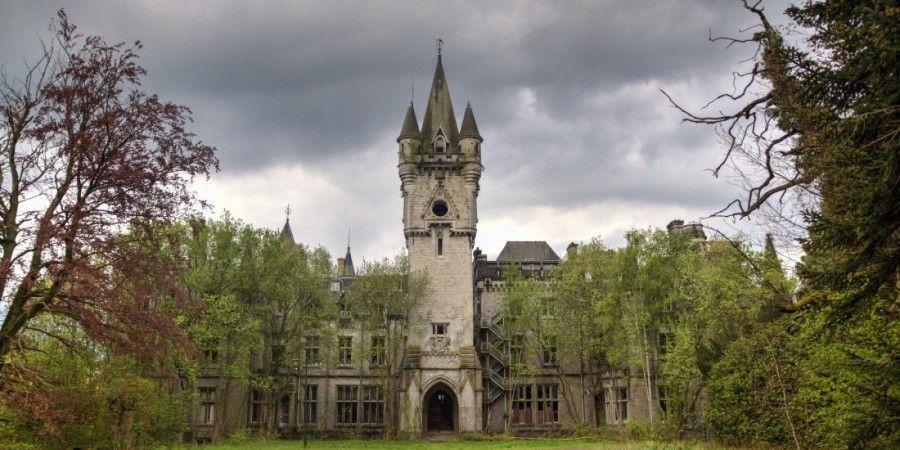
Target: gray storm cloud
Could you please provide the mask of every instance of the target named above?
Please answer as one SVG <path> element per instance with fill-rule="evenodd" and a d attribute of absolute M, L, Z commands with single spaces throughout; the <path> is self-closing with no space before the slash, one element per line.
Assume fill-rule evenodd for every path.
<path fill-rule="evenodd" d="M 480 246 L 496 254 L 507 231 L 508 238 L 548 239 L 558 249 L 569 240 L 584 240 L 601 231 L 664 225 L 673 213 L 696 219 L 719 208 L 735 195 L 735 188 L 703 171 L 716 163 L 721 151 L 711 130 L 686 126 L 658 92 L 663 87 L 694 106 L 730 85 L 730 72 L 748 53 L 706 41 L 709 33 L 732 34 L 754 22 L 737 1 L 647 1 L 533 2 L 108 2 L 0 1 L 0 58 L 7 73 L 16 74 L 23 58 L 33 54 L 57 8 L 64 7 L 83 33 L 103 35 L 109 41 L 143 41 L 142 63 L 149 71 L 146 88 L 193 108 L 197 134 L 219 148 L 223 171 L 197 188 L 217 205 L 252 224 L 279 227 L 285 202 L 293 204 L 295 236 L 307 243 L 322 243 L 336 253 L 343 247 L 348 225 L 353 227 L 354 252 L 366 258 L 380 258 L 402 247 L 395 141 L 414 80 L 416 106 L 421 115 L 434 66 L 434 37 L 445 39 L 445 67 L 456 110 L 460 115 L 467 100 L 472 102 L 484 140 L 486 170 L 480 200 Z M 559 236 L 558 215 L 534 210 L 573 213 L 566 236 Z M 784 10 L 784 2 L 767 2 L 772 15 Z M 523 224 L 521 229 L 508 229 L 511 222 Z M 607 235 L 613 245 L 622 241 Z"/>

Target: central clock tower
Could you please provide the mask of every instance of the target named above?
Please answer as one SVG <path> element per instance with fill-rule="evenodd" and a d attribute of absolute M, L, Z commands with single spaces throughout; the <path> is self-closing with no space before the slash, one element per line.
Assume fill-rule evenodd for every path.
<path fill-rule="evenodd" d="M 412 102 L 408 107 L 400 135 L 397 139 L 403 211 L 404 234 L 412 273 L 426 273 L 428 284 L 426 293 L 416 306 L 410 319 L 409 336 L 404 359 L 401 426 L 405 431 L 420 432 L 451 431 L 477 431 L 481 429 L 481 372 L 474 344 L 475 327 L 472 252 L 477 229 L 477 201 L 481 172 L 481 139 L 470 104 L 466 107 L 461 128 L 458 128 L 441 59 L 439 55 L 422 125 L 420 130 Z"/>

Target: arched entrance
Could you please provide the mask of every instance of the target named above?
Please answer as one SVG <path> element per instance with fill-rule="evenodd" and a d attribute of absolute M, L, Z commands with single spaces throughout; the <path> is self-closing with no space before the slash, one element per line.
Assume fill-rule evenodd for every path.
<path fill-rule="evenodd" d="M 456 397 L 451 388 L 443 383 L 438 383 L 429 389 L 424 397 L 423 413 L 423 428 L 426 433 L 447 432 L 453 432 L 458 430 L 458 403 Z"/>

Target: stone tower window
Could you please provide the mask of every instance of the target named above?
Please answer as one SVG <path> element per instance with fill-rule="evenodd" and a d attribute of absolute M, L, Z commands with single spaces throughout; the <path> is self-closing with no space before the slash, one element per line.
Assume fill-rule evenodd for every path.
<path fill-rule="evenodd" d="M 441 217 L 445 216 L 449 210 L 447 203 L 441 200 L 438 200 L 433 203 L 432 207 L 432 211 L 436 216 Z"/>
<path fill-rule="evenodd" d="M 432 334 L 435 335 L 446 335 L 449 324 L 447 323 L 432 323 Z"/>
<path fill-rule="evenodd" d="M 436 153 L 445 153 L 446 151 L 446 143 L 445 139 L 441 136 L 439 136 L 435 138 L 434 143 L 434 149 Z"/>

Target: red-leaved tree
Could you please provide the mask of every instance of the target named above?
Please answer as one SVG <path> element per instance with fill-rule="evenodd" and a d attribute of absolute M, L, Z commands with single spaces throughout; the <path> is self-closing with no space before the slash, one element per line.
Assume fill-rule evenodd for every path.
<path fill-rule="evenodd" d="M 178 329 L 152 302 L 167 279 L 167 267 L 159 267 L 154 245 L 137 245 L 133 239 L 145 239 L 155 226 L 179 219 L 193 212 L 197 203 L 190 186 L 192 178 L 219 169 L 214 148 L 204 144 L 185 127 L 192 121 L 188 107 L 164 101 L 142 90 L 141 79 L 147 73 L 138 63 L 140 45 L 109 44 L 100 37 L 80 35 L 61 9 L 42 56 L 18 78 L 4 76 L 0 82 L 0 261 L 0 291 L 5 312 L 0 329 L 0 374 L 8 364 L 11 353 L 28 343 L 23 338 L 42 314 L 61 314 L 79 323 L 91 337 L 105 341 L 115 339 L 134 342 L 135 336 L 153 340 L 153 334 Z M 143 228 L 142 233 L 125 233 L 128 229 Z M 45 328 L 36 332 L 53 333 Z"/>

